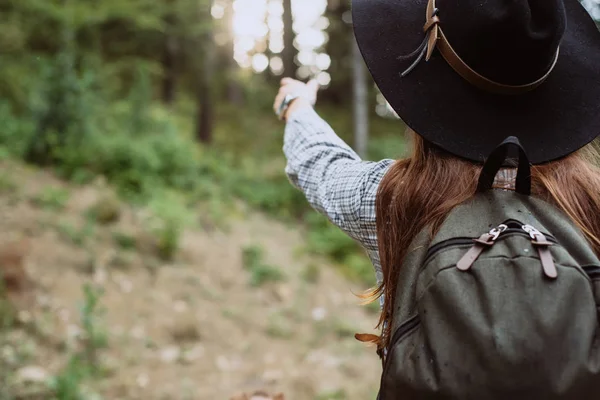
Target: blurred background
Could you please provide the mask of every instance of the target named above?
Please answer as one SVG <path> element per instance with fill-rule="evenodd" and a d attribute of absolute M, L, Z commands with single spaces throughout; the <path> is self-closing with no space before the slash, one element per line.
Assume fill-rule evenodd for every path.
<path fill-rule="evenodd" d="M 374 284 L 373 268 L 359 247 L 309 207 L 302 194 L 288 184 L 281 147 L 284 126 L 273 115 L 272 104 L 282 76 L 318 80 L 322 86 L 316 110 L 366 159 L 397 158 L 404 154 L 404 128 L 375 87 L 354 44 L 349 0 L 0 0 L 0 231 L 0 399 L 228 399 L 237 393 L 259 390 L 284 393 L 287 399 L 375 399 L 381 366 L 374 350 L 354 341 L 354 332 L 373 332 L 378 318 L 378 305 L 360 306 L 356 295 Z M 592 15 L 600 21 L 600 1 L 582 0 Z"/>

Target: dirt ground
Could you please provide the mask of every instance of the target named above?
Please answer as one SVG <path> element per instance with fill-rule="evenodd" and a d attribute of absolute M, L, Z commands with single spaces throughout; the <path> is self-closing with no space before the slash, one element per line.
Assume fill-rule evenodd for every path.
<path fill-rule="evenodd" d="M 303 243 L 303 232 L 243 208 L 228 219 L 226 230 L 204 223 L 204 209 L 189 217 L 201 221 L 183 234 L 180 249 L 172 262 L 164 262 L 152 254 L 152 241 L 145 227 L 145 213 L 120 203 L 118 221 L 97 225 L 86 246 L 77 239 L 85 224 L 85 213 L 110 191 L 101 185 L 68 186 L 48 174 L 4 162 L 0 168 L 0 229 L 3 233 L 3 243 L 24 243 L 27 248 L 23 266 L 34 285 L 26 291 L 33 297 L 15 300 L 20 310 L 17 326 L 4 333 L 6 344 L 0 353 L 5 362 L 4 380 L 17 387 L 32 387 L 28 382 L 40 382 L 59 373 L 77 344 L 82 329 L 80 315 L 84 283 L 91 283 L 105 291 L 100 301 L 103 312 L 99 324 L 107 333 L 108 345 L 96 355 L 104 371 L 103 377 L 85 383 L 89 399 L 177 399 L 226 400 L 236 393 L 261 389 L 285 393 L 286 400 L 375 399 L 381 366 L 373 350 L 353 339 L 354 332 L 372 332 L 378 316 L 359 305 L 355 294 L 363 289 L 345 280 L 326 261 L 306 256 L 299 250 Z M 242 252 L 248 245 L 263 249 L 266 263 L 279 269 L 284 279 L 257 287 L 250 283 L 251 273 L 243 266 Z M 63 187 L 71 193 L 64 208 L 44 206 L 35 200 L 47 187 Z M 125 250 L 114 243 L 116 233 L 135 237 L 135 250 Z M 42 392 L 35 398 L 46 398 Z"/>

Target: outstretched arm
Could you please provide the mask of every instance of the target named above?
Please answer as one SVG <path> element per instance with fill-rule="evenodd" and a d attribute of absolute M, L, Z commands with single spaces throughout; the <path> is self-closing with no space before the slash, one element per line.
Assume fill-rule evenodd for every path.
<path fill-rule="evenodd" d="M 326 216 L 332 222 L 365 247 L 377 270 L 378 281 L 381 277 L 377 245 L 375 204 L 376 196 L 380 182 L 394 160 L 384 160 L 377 162 L 367 162 L 362 160 L 333 130 L 313 109 L 310 102 L 298 99 L 288 111 L 284 140 L 284 152 L 287 158 L 286 172 L 293 185 L 302 190 L 312 207 Z"/>

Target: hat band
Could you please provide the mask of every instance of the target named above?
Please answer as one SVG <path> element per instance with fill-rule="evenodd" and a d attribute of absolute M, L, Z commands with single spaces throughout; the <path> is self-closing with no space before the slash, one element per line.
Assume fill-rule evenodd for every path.
<path fill-rule="evenodd" d="M 538 87 L 547 80 L 557 63 L 559 55 L 559 49 L 557 51 L 552 64 L 546 74 L 537 80 L 531 83 L 522 85 L 508 85 L 499 83 L 485 77 L 475 71 L 465 62 L 461 58 L 452 47 L 443 32 L 440 25 L 440 19 L 438 15 L 439 10 L 435 6 L 435 0 L 429 0 L 427 8 L 427 21 L 423 28 L 428 35 L 418 50 L 421 53 L 417 60 L 405 71 L 400 75 L 404 78 L 420 61 L 424 57 L 427 62 L 432 55 L 436 47 L 447 63 L 464 79 L 473 85 L 483 90 L 497 94 L 514 95 L 530 92 Z"/>

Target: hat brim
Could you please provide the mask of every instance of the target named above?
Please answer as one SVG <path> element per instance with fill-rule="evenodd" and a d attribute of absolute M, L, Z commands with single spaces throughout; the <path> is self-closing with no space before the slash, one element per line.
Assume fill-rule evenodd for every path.
<path fill-rule="evenodd" d="M 427 140 L 457 156 L 481 163 L 499 143 L 509 136 L 517 136 L 525 148 L 532 163 L 539 164 L 559 159 L 578 150 L 600 135 L 600 34 L 595 23 L 577 0 L 565 0 L 567 16 L 567 28 L 560 50 L 558 62 L 547 81 L 534 91 L 523 95 L 513 96 L 490 94 L 473 86 L 455 72 L 436 50 L 428 62 L 423 61 L 407 76 L 401 79 L 400 75 L 413 61 L 398 58 L 414 51 L 424 39 L 423 27 L 427 0 L 352 0 L 354 30 L 358 44 L 367 66 L 380 90 L 395 111 L 408 126 Z"/>

